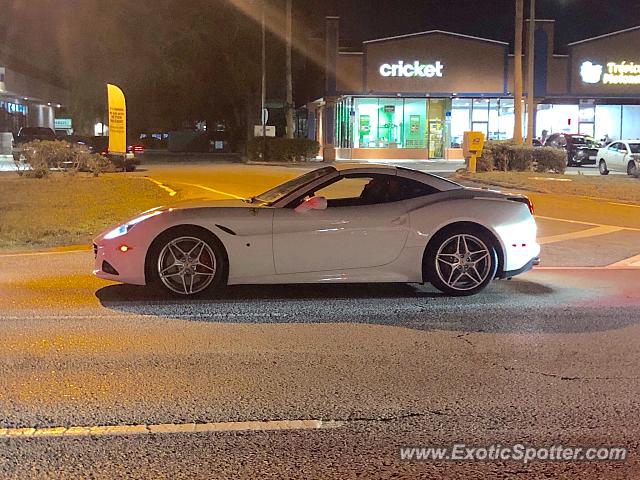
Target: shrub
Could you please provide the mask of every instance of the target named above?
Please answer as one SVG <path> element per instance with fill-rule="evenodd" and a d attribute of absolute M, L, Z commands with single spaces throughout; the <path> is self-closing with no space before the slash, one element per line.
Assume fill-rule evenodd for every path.
<path fill-rule="evenodd" d="M 106 157 L 102 155 L 97 154 L 93 155 L 90 155 L 84 162 L 81 168 L 84 170 L 88 170 L 95 177 L 99 176 L 102 173 L 108 172 L 114 170 L 114 164 Z"/>
<path fill-rule="evenodd" d="M 484 145 L 482 153 L 478 159 L 477 166 L 477 171 L 486 171 L 499 170 L 506 171 L 509 166 L 509 150 L 512 145 L 511 141 L 487 141 Z"/>
<path fill-rule="evenodd" d="M 86 146 L 62 141 L 48 141 L 34 140 L 24 144 L 14 152 L 14 161 L 19 174 L 30 177 L 41 178 L 47 177 L 50 173 L 51 169 L 56 169 L 70 173 L 74 173 L 82 169 L 89 169 L 94 172 L 88 165 L 95 165 L 94 155 L 90 154 Z"/>
<path fill-rule="evenodd" d="M 523 146 L 517 145 L 510 145 L 507 152 L 508 158 L 508 170 L 513 171 L 529 171 L 532 169 L 534 156 L 534 151 L 536 147 Z"/>
<path fill-rule="evenodd" d="M 298 138 L 290 139 L 279 137 L 268 137 L 264 139 L 265 155 L 262 159 L 263 137 L 255 137 L 247 144 L 247 155 L 250 160 L 259 160 L 279 162 L 280 161 L 288 161 L 292 162 L 299 161 L 303 161 L 311 158 L 315 158 L 319 148 L 319 143 L 314 140 L 303 138 Z"/>
<path fill-rule="evenodd" d="M 551 147 L 539 147 L 534 149 L 534 159 L 536 163 L 536 171 L 541 172 L 545 172 L 550 171 L 556 173 L 564 173 L 567 165 L 567 154 L 565 150 Z"/>

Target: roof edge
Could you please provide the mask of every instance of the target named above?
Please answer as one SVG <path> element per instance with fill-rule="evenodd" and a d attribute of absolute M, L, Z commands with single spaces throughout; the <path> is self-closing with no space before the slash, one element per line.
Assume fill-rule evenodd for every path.
<path fill-rule="evenodd" d="M 620 34 L 629 32 L 640 29 L 640 25 L 639 25 L 625 29 L 593 37 L 570 43 L 567 44 L 567 46 L 572 46 L 592 41 L 612 36 Z"/>
<path fill-rule="evenodd" d="M 506 42 L 467 35 L 454 32 L 450 32 L 436 29 L 437 30 L 431 30 L 420 32 L 376 39 L 368 40 L 361 43 L 367 44 L 380 42 L 407 38 L 434 33 L 447 35 L 465 38 L 478 41 L 482 41 L 502 45 L 510 45 Z"/>

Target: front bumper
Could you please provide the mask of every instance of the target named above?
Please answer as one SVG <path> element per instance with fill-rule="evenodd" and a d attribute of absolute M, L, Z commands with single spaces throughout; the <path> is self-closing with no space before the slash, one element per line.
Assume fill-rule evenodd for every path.
<path fill-rule="evenodd" d="M 93 274 L 102 279 L 131 284 L 140 285 L 145 285 L 144 265 L 146 253 L 146 249 L 138 247 L 131 247 L 128 251 L 124 252 L 120 251 L 120 247 L 123 242 L 103 240 L 103 242 L 97 241 L 94 245 L 94 265 Z"/>

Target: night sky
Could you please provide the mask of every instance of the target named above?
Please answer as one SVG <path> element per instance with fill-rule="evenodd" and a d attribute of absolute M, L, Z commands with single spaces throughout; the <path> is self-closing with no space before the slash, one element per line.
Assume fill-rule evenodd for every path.
<path fill-rule="evenodd" d="M 344 42 L 355 48 L 364 40 L 435 29 L 446 30 L 509 42 L 513 41 L 514 0 L 481 1 L 475 0 L 298 0 L 299 8 L 306 10 L 305 15 L 319 17 L 326 15 L 339 15 L 341 19 L 341 32 Z M 536 17 L 556 19 L 556 45 L 561 46 L 567 43 L 610 32 L 640 25 L 640 0 L 537 0 L 536 5 Z M 529 1 L 525 0 L 525 17 L 528 16 Z"/>

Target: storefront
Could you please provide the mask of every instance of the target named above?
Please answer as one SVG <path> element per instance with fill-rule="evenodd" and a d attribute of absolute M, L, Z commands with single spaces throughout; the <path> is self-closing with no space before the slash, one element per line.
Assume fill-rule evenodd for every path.
<path fill-rule="evenodd" d="M 16 134 L 22 126 L 36 126 L 54 128 L 55 111 L 67 103 L 68 92 L 64 89 L 47 80 L 43 73 L 32 67 L 25 66 L 25 70 L 20 71 L 10 66 L 0 66 L 0 132 L 12 132 Z"/>
<path fill-rule="evenodd" d="M 327 20 L 327 75 L 324 97 L 308 105 L 310 136 L 320 140 L 325 158 L 361 158 L 396 159 L 461 158 L 460 144 L 464 130 L 482 131 L 489 140 L 511 139 L 515 120 L 513 94 L 513 58 L 504 42 L 436 30 L 364 42 L 362 52 L 339 52 L 338 19 L 330 16 Z M 553 37 L 554 21 L 543 20 L 536 23 L 536 40 L 534 89 L 536 108 L 534 131 L 538 138 L 557 132 L 580 133 L 611 139 L 640 137 L 640 57 L 632 46 L 640 44 L 640 27 L 574 43 L 568 46 L 569 55 L 554 55 Z M 526 130 L 526 110 L 523 106 L 523 126 Z"/>

